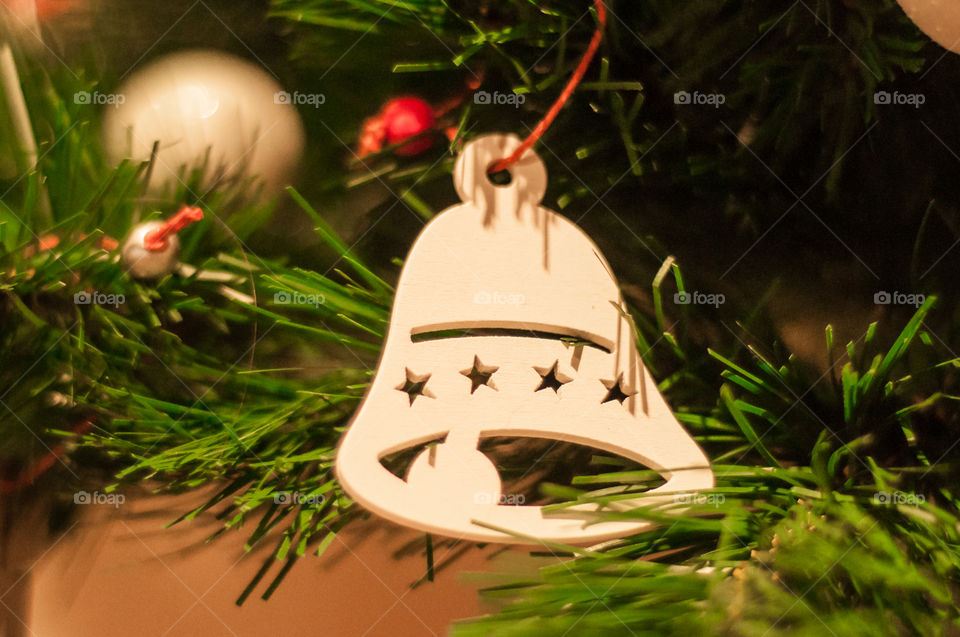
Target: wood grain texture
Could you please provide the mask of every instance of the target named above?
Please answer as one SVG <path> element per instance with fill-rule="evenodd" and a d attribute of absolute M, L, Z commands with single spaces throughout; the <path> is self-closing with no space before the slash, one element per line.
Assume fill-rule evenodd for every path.
<path fill-rule="evenodd" d="M 708 458 L 677 422 L 640 359 L 614 276 L 595 244 L 574 223 L 539 205 L 546 189 L 546 169 L 534 152 L 528 152 L 511 169 L 511 184 L 497 187 L 488 180 L 485 168 L 520 144 L 515 136 L 488 135 L 469 142 L 455 164 L 454 183 L 463 203 L 444 211 L 427 225 L 410 251 L 399 281 L 388 334 L 373 383 L 339 445 L 335 472 L 348 494 L 367 508 L 388 519 L 429 532 L 471 540 L 513 543 L 547 541 L 590 543 L 642 531 L 651 525 L 644 521 L 595 521 L 595 505 L 579 505 L 547 515 L 540 506 L 505 505 L 498 470 L 477 447 L 479 439 L 490 436 L 530 436 L 586 445 L 639 462 L 661 473 L 667 482 L 643 496 L 617 503 L 623 509 L 646 505 L 714 486 Z M 439 439 L 415 459 L 403 481 L 379 463 L 386 455 Z"/>

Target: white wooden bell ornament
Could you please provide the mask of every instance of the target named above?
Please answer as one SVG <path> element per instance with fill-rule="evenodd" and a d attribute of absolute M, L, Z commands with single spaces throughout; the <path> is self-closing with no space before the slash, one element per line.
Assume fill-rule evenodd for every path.
<path fill-rule="evenodd" d="M 641 497 L 618 502 L 618 508 L 635 508 L 714 486 L 708 458 L 676 420 L 641 361 L 612 270 L 593 242 L 571 221 L 539 205 L 547 186 L 545 166 L 531 150 L 510 168 L 510 184 L 493 185 L 486 169 L 521 144 L 516 136 L 488 135 L 468 143 L 456 162 L 453 182 L 463 202 L 441 213 L 425 227 L 409 253 L 399 281 L 388 333 L 372 385 L 339 444 L 335 472 L 347 493 L 366 508 L 397 523 L 456 538 L 511 543 L 546 541 L 586 543 L 624 536 L 652 527 L 643 520 L 597 521 L 596 505 L 579 505 L 547 514 L 540 506 L 515 506 L 504 496 L 497 468 L 477 447 L 483 437 L 508 436 L 543 438 L 585 445 L 636 461 L 660 473 L 667 482 Z M 411 464 L 404 481 L 380 464 L 385 456 L 433 441 Z"/>

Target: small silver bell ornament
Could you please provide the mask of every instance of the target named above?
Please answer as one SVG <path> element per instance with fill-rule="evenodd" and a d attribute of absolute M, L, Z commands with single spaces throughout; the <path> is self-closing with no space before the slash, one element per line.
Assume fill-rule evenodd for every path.
<path fill-rule="evenodd" d="M 180 245 L 177 233 L 188 225 L 204 218 L 201 208 L 185 206 L 167 221 L 154 220 L 145 222 L 134 227 L 123 244 L 121 250 L 121 259 L 124 266 L 130 274 L 137 278 L 159 278 L 174 271 L 179 264 Z"/>
<path fill-rule="evenodd" d="M 639 462 L 660 473 L 667 482 L 640 497 L 616 503 L 619 509 L 644 506 L 714 486 L 708 458 L 674 418 L 637 352 L 615 278 L 596 245 L 571 221 L 539 205 L 547 184 L 545 165 L 530 150 L 510 169 L 511 183 L 497 186 L 488 179 L 487 168 L 520 145 L 515 136 L 489 135 L 470 141 L 456 161 L 454 183 L 462 203 L 441 213 L 425 227 L 410 251 L 399 280 L 388 333 L 373 382 L 340 443 L 335 470 L 344 490 L 363 506 L 392 521 L 433 533 L 484 542 L 595 542 L 639 532 L 652 526 L 645 520 L 596 521 L 596 505 L 577 505 L 547 514 L 542 507 L 503 504 L 500 475 L 477 445 L 484 436 L 517 436 L 550 439 L 586 445 Z M 385 456 L 435 441 L 414 460 L 403 480 L 380 464 Z"/>

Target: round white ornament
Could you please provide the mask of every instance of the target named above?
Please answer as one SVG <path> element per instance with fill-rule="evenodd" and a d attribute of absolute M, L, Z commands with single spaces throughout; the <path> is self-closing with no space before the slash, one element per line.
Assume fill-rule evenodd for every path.
<path fill-rule="evenodd" d="M 679 493 L 688 501 L 692 492 L 713 487 L 713 474 L 706 456 L 677 421 L 640 358 L 615 277 L 596 245 L 571 221 L 539 205 L 546 190 L 546 169 L 531 150 L 510 168 L 511 183 L 497 186 L 488 179 L 487 168 L 520 146 L 516 136 L 488 135 L 469 142 L 455 163 L 454 184 L 463 202 L 441 213 L 426 226 L 411 249 L 399 279 L 388 332 L 372 385 L 339 444 L 335 471 L 346 493 L 365 507 L 390 520 L 432 533 L 485 542 L 594 542 L 644 531 L 653 525 L 641 519 L 597 521 L 597 505 L 577 505 L 548 513 L 542 506 L 516 506 L 520 499 L 504 493 L 497 467 L 477 448 L 482 437 L 515 436 L 557 440 L 585 445 L 639 462 L 664 476 L 666 483 L 642 495 L 609 504 L 615 511 L 676 501 Z M 380 463 L 386 456 L 427 444 L 401 479 Z"/>
<path fill-rule="evenodd" d="M 927 35 L 943 47 L 956 53 L 960 53 L 960 3 L 955 0 L 898 0 L 899 4 L 910 19 Z"/>
<path fill-rule="evenodd" d="M 149 232 L 159 230 L 166 224 L 162 221 L 155 220 L 143 223 L 135 227 L 123 244 L 121 250 L 121 259 L 124 266 L 130 274 L 137 278 L 158 278 L 170 273 L 176 268 L 179 262 L 180 245 L 178 237 L 174 234 L 165 239 L 165 246 L 159 250 L 151 250 L 146 247 L 145 237 Z"/>
<path fill-rule="evenodd" d="M 128 158 L 138 161 L 149 160 L 155 140 L 160 144 L 149 187 L 151 194 L 158 195 L 206 163 L 204 187 L 209 188 L 230 178 L 256 177 L 264 186 L 264 194 L 273 194 L 291 182 L 304 149 L 304 131 L 299 115 L 281 86 L 263 69 L 242 59 L 216 51 L 189 51 L 168 55 L 138 71 L 125 81 L 105 107 L 103 130 L 104 146 L 109 158 L 115 162 Z"/>

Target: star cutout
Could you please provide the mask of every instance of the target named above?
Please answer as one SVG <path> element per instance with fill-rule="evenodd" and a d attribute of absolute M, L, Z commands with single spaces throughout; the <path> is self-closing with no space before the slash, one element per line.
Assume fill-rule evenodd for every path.
<path fill-rule="evenodd" d="M 623 375 L 622 373 L 614 380 L 600 380 L 608 391 L 601 403 L 606 403 L 615 400 L 622 404 L 628 398 L 638 392 L 625 387 L 623 383 Z"/>
<path fill-rule="evenodd" d="M 496 366 L 485 366 L 475 354 L 472 367 L 459 372 L 470 379 L 472 384 L 471 389 L 471 395 L 481 386 L 485 385 L 496 391 L 496 387 L 491 378 L 493 374 L 500 368 Z"/>
<path fill-rule="evenodd" d="M 409 368 L 405 368 L 405 373 L 406 377 L 403 383 L 394 388 L 408 394 L 411 406 L 419 395 L 435 398 L 435 396 L 424 387 L 432 374 L 416 375 Z"/>
<path fill-rule="evenodd" d="M 559 361 L 555 361 L 551 367 L 547 368 L 533 367 L 542 378 L 541 382 L 535 391 L 540 391 L 548 388 L 553 389 L 556 393 L 562 385 L 572 381 L 572 378 L 567 377 L 558 371 Z"/>

